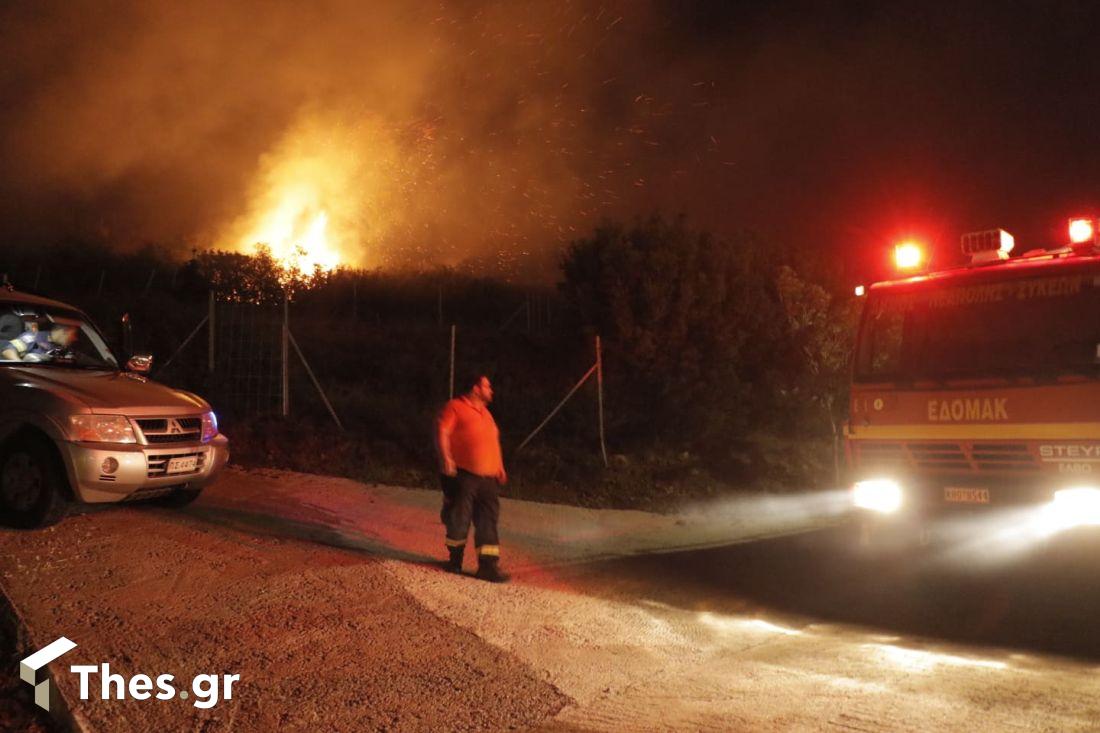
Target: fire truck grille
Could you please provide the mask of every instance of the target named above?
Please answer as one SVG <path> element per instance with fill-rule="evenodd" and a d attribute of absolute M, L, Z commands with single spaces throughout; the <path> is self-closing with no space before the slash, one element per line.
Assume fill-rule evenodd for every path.
<path fill-rule="evenodd" d="M 1034 471 L 1039 469 L 1038 461 L 1025 444 L 976 443 L 969 445 L 957 443 L 889 443 L 863 442 L 858 445 L 858 462 L 863 468 L 889 470 L 909 467 L 934 471 L 966 471 L 1007 473 Z"/>
<path fill-rule="evenodd" d="M 1029 471 L 1037 468 L 1035 457 L 1028 451 L 1027 445 L 1019 444 L 973 444 L 972 449 L 972 456 L 978 471 Z"/>
<path fill-rule="evenodd" d="M 917 443 L 907 445 L 917 467 L 922 468 L 954 470 L 970 470 L 970 463 L 959 444 L 951 443 Z"/>
<path fill-rule="evenodd" d="M 909 462 L 902 445 L 898 443 L 873 443 L 867 442 L 859 444 L 859 461 L 862 466 L 879 469 L 895 469 L 903 467 Z"/>

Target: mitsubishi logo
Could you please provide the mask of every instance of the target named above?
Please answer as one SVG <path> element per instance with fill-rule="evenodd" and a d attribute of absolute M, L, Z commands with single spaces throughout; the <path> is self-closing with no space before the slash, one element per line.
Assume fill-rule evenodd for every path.
<path fill-rule="evenodd" d="M 178 434 L 182 434 L 184 431 L 178 420 L 169 418 L 168 421 L 168 433 L 174 435 Z"/>

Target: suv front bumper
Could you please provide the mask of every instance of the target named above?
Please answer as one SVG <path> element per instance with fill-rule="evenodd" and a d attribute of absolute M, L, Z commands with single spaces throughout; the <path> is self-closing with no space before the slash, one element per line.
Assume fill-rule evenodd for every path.
<path fill-rule="evenodd" d="M 60 445 L 71 485 L 77 500 L 90 503 L 116 502 L 165 494 L 177 488 L 199 489 L 213 482 L 223 469 L 229 457 L 228 439 L 220 433 L 207 443 L 191 443 L 164 445 L 81 443 L 65 442 Z M 194 458 L 194 468 L 189 467 L 189 458 Z M 108 470 L 116 461 L 117 469 Z M 178 468 L 180 463 L 185 464 L 185 469 Z"/>

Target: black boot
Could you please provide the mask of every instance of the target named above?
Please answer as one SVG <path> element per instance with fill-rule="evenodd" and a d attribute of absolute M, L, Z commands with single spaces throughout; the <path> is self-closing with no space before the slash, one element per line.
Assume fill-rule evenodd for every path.
<path fill-rule="evenodd" d="M 460 546 L 458 547 L 449 547 L 449 560 L 444 568 L 451 573 L 461 574 L 464 551 L 464 547 Z"/>
<path fill-rule="evenodd" d="M 475 577 L 489 582 L 498 583 L 503 583 L 508 582 L 509 576 L 501 571 L 499 567 L 499 558 L 495 556 L 480 555 L 478 569 Z"/>

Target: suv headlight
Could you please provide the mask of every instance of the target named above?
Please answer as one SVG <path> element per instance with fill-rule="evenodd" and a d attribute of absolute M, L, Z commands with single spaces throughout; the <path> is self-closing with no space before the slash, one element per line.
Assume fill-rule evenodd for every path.
<path fill-rule="evenodd" d="M 70 416 L 70 437 L 75 441 L 111 443 L 137 443 L 136 436 L 130 422 L 124 415 L 82 415 Z"/>
<path fill-rule="evenodd" d="M 201 442 L 208 442 L 218 434 L 217 418 L 214 412 L 210 411 L 202 414 L 202 427 Z"/>

